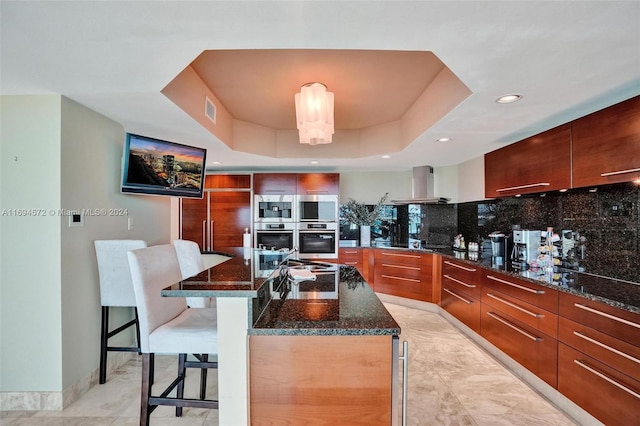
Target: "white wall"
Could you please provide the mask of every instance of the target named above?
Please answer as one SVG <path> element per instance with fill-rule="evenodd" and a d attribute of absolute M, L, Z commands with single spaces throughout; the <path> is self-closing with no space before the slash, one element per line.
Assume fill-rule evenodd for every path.
<path fill-rule="evenodd" d="M 458 177 L 457 181 L 458 189 L 458 203 L 484 200 L 484 156 L 480 156 L 457 165 L 458 171 Z"/>
<path fill-rule="evenodd" d="M 370 204 L 376 204 L 384 194 L 388 192 L 388 200 L 410 198 L 412 194 L 412 172 L 410 170 L 405 172 L 348 172 L 340 173 L 340 203 L 345 203 L 350 197 L 359 202 Z"/>
<path fill-rule="evenodd" d="M 67 216 L 49 215 L 42 217 L 1 217 L 2 248 L 0 293 L 0 391 L 62 391 L 90 376 L 98 368 L 100 309 L 98 276 L 93 243 L 95 239 L 131 238 L 147 240 L 149 244 L 170 242 L 170 200 L 164 197 L 124 195 L 119 192 L 124 129 L 118 124 L 70 100 L 57 95 L 45 96 L 5 96 L 1 98 L 2 113 L 1 178 L 0 208 L 77 209 L 125 208 L 134 220 L 134 230 L 127 231 L 127 216 L 84 216 L 84 227 L 69 227 Z M 115 312 L 115 317 L 130 317 L 131 309 Z"/>
<path fill-rule="evenodd" d="M 50 209 L 60 209 L 60 96 L 0 96 L 1 115 L 0 128 L 0 157 L 2 164 L 0 188 L 0 205 L 2 212 L 0 219 L 2 255 L 0 259 L 0 391 L 38 390 L 43 391 L 60 390 L 62 385 L 61 362 L 61 305 L 60 218 L 49 213 Z M 32 209 L 37 216 L 16 215 L 23 210 Z"/>

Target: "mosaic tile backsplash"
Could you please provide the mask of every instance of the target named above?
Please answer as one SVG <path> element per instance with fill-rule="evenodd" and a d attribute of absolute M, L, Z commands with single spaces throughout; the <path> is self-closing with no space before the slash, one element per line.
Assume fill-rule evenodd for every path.
<path fill-rule="evenodd" d="M 496 230 L 510 235 L 515 225 L 522 229 L 545 230 L 549 227 L 553 227 L 555 232 L 572 236 L 580 243 L 580 250 L 573 254 L 572 266 L 594 274 L 640 283 L 640 244 L 638 238 L 640 234 L 640 186 L 630 183 L 597 187 L 595 191 L 586 189 L 527 196 L 457 204 L 457 231 L 464 236 L 466 241 L 476 241 L 486 247 L 488 242 L 487 235 Z"/>

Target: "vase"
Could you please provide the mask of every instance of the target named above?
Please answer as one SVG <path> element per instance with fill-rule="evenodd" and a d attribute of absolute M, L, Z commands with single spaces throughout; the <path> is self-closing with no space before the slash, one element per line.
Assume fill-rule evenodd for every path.
<path fill-rule="evenodd" d="M 361 225 L 360 228 L 360 246 L 369 247 L 371 244 L 371 226 L 365 225 Z"/>

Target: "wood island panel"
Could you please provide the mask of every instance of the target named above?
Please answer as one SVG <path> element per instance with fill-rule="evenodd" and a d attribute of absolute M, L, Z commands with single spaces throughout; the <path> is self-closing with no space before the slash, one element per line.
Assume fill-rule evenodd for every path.
<path fill-rule="evenodd" d="M 307 424 L 344 425 L 391 425 L 392 377 L 392 336 L 313 336 L 251 335 L 250 340 L 250 414 L 252 425 L 303 425 Z"/>

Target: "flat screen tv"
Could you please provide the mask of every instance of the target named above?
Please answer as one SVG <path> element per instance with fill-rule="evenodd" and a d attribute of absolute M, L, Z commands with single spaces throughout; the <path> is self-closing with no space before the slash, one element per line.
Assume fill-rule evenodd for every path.
<path fill-rule="evenodd" d="M 123 155 L 123 167 L 121 191 L 125 193 L 159 195 L 198 198 L 202 198 L 205 177 L 206 149 L 176 143 L 128 133 L 127 132 Z"/>

